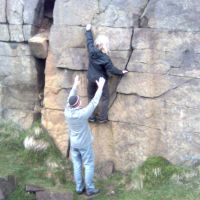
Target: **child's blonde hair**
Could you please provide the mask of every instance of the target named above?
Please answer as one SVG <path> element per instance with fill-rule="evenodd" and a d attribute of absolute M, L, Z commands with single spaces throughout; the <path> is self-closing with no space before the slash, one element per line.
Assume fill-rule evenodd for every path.
<path fill-rule="evenodd" d="M 96 39 L 95 40 L 95 46 L 104 53 L 108 54 L 110 50 L 109 49 L 109 40 L 107 36 L 103 35 L 98 35 Z"/>

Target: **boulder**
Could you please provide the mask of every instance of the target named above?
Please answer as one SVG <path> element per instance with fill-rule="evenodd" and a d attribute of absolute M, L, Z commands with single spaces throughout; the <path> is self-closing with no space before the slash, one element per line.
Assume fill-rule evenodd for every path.
<path fill-rule="evenodd" d="M 36 195 L 36 200 L 48 200 L 46 199 L 51 200 L 73 200 L 73 194 L 70 192 L 60 193 L 60 192 L 44 191 L 39 191 L 41 192 L 37 192 Z"/>
<path fill-rule="evenodd" d="M 8 177 L 1 178 L 0 176 L 0 200 L 6 200 L 9 194 L 11 194 L 15 189 L 17 185 L 16 178 L 12 176 L 8 176 Z"/>
<path fill-rule="evenodd" d="M 27 25 L 23 25 L 23 31 L 24 41 L 26 42 L 34 35 L 38 32 L 39 28 L 37 26 L 33 25 L 25 24 Z"/>
<path fill-rule="evenodd" d="M 44 191 L 45 189 L 39 186 L 33 185 L 26 185 L 26 190 L 25 188 L 26 192 L 31 192 L 35 193 L 40 191 Z"/>
<path fill-rule="evenodd" d="M 45 59 L 47 57 L 48 51 L 48 34 L 46 33 L 39 33 L 41 34 L 37 34 L 31 38 L 30 38 L 28 42 L 29 42 L 30 48 L 32 52 L 33 55 L 37 58 Z"/>

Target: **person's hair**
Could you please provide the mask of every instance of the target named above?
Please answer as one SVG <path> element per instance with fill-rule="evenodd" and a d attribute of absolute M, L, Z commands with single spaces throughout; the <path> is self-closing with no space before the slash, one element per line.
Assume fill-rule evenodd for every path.
<path fill-rule="evenodd" d="M 97 48 L 103 52 L 104 53 L 109 54 L 109 50 L 110 52 L 109 47 L 109 40 L 107 36 L 101 34 L 97 36 L 94 43 L 96 47 Z"/>

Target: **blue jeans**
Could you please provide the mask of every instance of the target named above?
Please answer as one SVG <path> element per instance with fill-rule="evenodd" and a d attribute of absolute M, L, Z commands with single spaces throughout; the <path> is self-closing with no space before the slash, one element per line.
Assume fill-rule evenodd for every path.
<path fill-rule="evenodd" d="M 74 174 L 74 176 L 76 184 L 76 190 L 77 192 L 81 192 L 85 186 L 86 188 L 86 190 L 90 192 L 94 190 L 95 188 L 93 181 L 94 173 L 94 156 L 93 152 L 92 145 L 89 145 L 87 148 L 81 149 L 71 147 L 71 156 L 73 164 Z M 83 165 L 85 169 L 85 183 L 84 185 L 84 180 L 82 174 L 82 169 Z"/>

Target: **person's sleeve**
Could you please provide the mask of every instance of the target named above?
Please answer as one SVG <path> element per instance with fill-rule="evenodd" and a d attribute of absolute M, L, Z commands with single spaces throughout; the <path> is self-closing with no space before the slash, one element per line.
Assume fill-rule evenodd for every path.
<path fill-rule="evenodd" d="M 105 67 L 106 71 L 110 73 L 111 74 L 119 76 L 122 76 L 123 74 L 122 70 L 120 70 L 114 66 L 111 60 L 109 59 L 108 59 L 105 65 Z"/>
<path fill-rule="evenodd" d="M 91 53 L 95 51 L 94 43 L 92 31 L 90 29 L 88 32 L 87 30 L 85 34 L 86 36 L 87 48 L 89 53 Z"/>
<path fill-rule="evenodd" d="M 100 89 L 98 88 L 95 94 L 95 95 L 88 105 L 84 108 L 82 110 L 82 117 L 87 119 L 91 116 L 99 102 L 102 94 L 102 89 Z"/>

